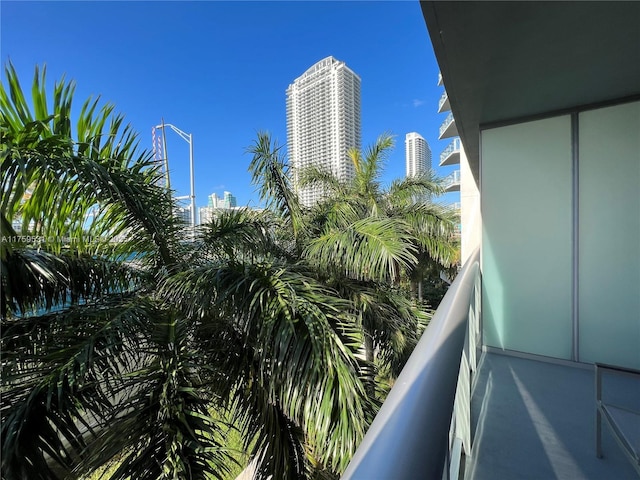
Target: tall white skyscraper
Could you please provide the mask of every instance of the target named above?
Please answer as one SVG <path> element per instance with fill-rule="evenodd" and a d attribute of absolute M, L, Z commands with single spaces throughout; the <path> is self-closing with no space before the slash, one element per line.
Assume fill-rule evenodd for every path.
<path fill-rule="evenodd" d="M 361 101 L 360 78 L 342 62 L 330 56 L 314 64 L 287 89 L 287 141 L 289 161 L 292 168 L 292 180 L 302 204 L 306 206 L 312 206 L 322 198 L 323 192 L 319 187 L 299 188 L 299 174 L 304 168 L 314 165 L 331 171 L 341 179 L 351 179 L 354 175 L 354 167 L 348 156 L 349 148 L 361 148 Z"/>
<path fill-rule="evenodd" d="M 423 175 L 431 170 L 431 161 L 432 153 L 427 141 L 419 134 L 415 132 L 406 134 L 405 141 L 406 175 L 408 177 L 415 177 Z"/>

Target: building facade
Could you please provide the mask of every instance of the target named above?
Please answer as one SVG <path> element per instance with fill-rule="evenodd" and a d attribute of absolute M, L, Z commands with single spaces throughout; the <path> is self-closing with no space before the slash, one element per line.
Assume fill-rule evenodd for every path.
<path fill-rule="evenodd" d="M 233 208 L 237 206 L 237 201 L 235 196 L 231 194 L 231 192 L 226 191 L 225 190 L 224 195 L 222 202 L 222 208 L 224 208 L 228 209 Z"/>
<path fill-rule="evenodd" d="M 460 200 L 455 208 L 459 211 L 460 215 L 459 229 L 461 233 L 461 261 L 463 265 L 480 243 L 481 226 L 480 203 L 480 195 L 478 187 L 473 178 L 472 170 L 457 129 L 456 120 L 452 112 L 448 95 L 446 88 L 438 103 L 438 113 L 444 113 L 449 112 L 439 129 L 439 140 L 450 138 L 452 142 L 440 153 L 439 167 L 455 167 L 444 179 L 444 187 L 446 192 L 459 192 Z M 443 86 L 442 74 L 438 75 L 438 85 Z"/>
<path fill-rule="evenodd" d="M 215 208 L 219 208 L 219 203 L 220 205 L 221 200 L 216 193 L 212 193 L 208 198 L 208 207 Z"/>
<path fill-rule="evenodd" d="M 186 224 L 191 224 L 191 207 L 189 206 L 178 206 L 174 211 L 174 215 Z"/>
<path fill-rule="evenodd" d="M 432 153 L 429 144 L 421 135 L 416 132 L 412 132 L 405 135 L 405 151 L 406 173 L 406 177 L 418 177 L 428 173 L 431 169 Z"/>
<path fill-rule="evenodd" d="M 313 166 L 328 170 L 342 180 L 348 180 L 354 177 L 354 168 L 348 154 L 349 149 L 361 147 L 361 78 L 347 67 L 345 63 L 330 56 L 314 64 L 291 84 L 286 91 L 287 133 L 287 144 L 293 184 L 303 205 L 312 206 L 322 198 L 323 192 L 319 187 L 312 186 L 301 188 L 300 183 L 300 173 L 306 168 Z"/>

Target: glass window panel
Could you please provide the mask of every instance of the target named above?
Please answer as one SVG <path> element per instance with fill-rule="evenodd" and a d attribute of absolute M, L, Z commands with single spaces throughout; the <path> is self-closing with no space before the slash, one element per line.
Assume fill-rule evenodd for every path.
<path fill-rule="evenodd" d="M 580 360 L 586 362 L 600 362 L 640 369 L 640 102 L 627 104 L 585 112 L 579 115 L 579 302 Z"/>
<path fill-rule="evenodd" d="M 572 249 L 572 185 L 571 120 L 569 115 L 554 118 L 486 130 L 482 131 L 482 157 L 481 188 L 483 228 L 482 237 L 483 301 L 484 343 L 489 346 L 570 360 L 572 349 Z"/>

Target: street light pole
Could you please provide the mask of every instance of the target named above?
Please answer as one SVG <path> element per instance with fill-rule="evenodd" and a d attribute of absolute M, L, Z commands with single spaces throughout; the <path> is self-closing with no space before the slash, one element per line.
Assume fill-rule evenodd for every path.
<path fill-rule="evenodd" d="M 195 233 L 196 220 L 195 187 L 194 167 L 193 152 L 193 138 L 192 134 L 189 134 L 190 156 L 190 189 L 191 211 L 191 221 L 192 227 Z"/>
<path fill-rule="evenodd" d="M 190 169 L 190 209 L 191 225 L 193 232 L 195 231 L 196 221 L 195 186 L 194 168 L 193 145 L 193 135 L 184 132 L 172 124 L 164 123 L 155 127 L 163 129 L 164 134 L 164 127 L 169 127 L 179 135 L 184 140 L 189 143 Z M 168 167 L 167 169 L 167 176 L 168 174 Z M 166 147 L 165 150 L 165 157 L 166 153 Z"/>

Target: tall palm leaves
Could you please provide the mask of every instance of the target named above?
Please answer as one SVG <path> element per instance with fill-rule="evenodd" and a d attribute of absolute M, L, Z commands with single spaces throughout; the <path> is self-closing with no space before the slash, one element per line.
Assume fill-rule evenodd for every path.
<path fill-rule="evenodd" d="M 253 156 L 249 169 L 252 173 L 252 182 L 257 185 L 261 200 L 266 201 L 269 208 L 284 220 L 289 223 L 294 239 L 297 239 L 301 224 L 301 208 L 297 196 L 290 186 L 289 172 L 280 147 L 274 143 L 266 132 L 259 132 L 257 140 L 248 150 Z"/>
<path fill-rule="evenodd" d="M 443 191 L 432 176 L 393 182 L 387 191 L 381 185 L 380 178 L 385 159 L 393 145 L 392 137 L 385 134 L 363 152 L 353 149 L 349 153 L 354 166 L 355 176 L 350 180 L 342 181 L 326 171 L 316 168 L 307 169 L 301 176 L 303 185 L 318 184 L 332 193 L 308 214 L 313 229 L 304 253 L 309 261 L 326 274 L 328 282 L 341 290 L 343 296 L 351 299 L 356 308 L 363 333 L 364 354 L 367 361 L 373 363 L 376 351 L 380 352 L 378 366 L 398 374 L 402 362 L 417 340 L 416 331 L 421 331 L 425 323 L 424 314 L 404 302 L 405 295 L 400 288 L 402 279 L 412 278 L 423 263 L 439 265 L 441 269 L 448 267 L 455 261 L 456 247 L 452 241 L 454 218 L 450 211 L 430 201 L 431 197 Z"/>
<path fill-rule="evenodd" d="M 110 478 L 159 479 L 224 478 L 229 460 L 220 422 L 212 410 L 224 411 L 241 432 L 263 478 L 301 478 L 323 472 L 330 477 L 345 468 L 374 413 L 376 404 L 364 395 L 361 362 L 356 355 L 361 336 L 348 317 L 349 304 L 319 280 L 282 233 L 300 228 L 301 215 L 278 155 L 252 165 L 265 197 L 273 199 L 272 209 L 264 213 L 234 212 L 216 219 L 187 244 L 179 241 L 179 223 L 172 217 L 170 193 L 159 186 L 159 175 L 148 153 L 137 151 L 137 138 L 110 106 L 100 107 L 96 99 L 85 102 L 75 127 L 71 123 L 72 83 L 55 84 L 52 106 L 47 102 L 44 72 L 36 70 L 30 103 L 26 99 L 11 65 L 0 94 L 2 145 L 2 234 L 13 239 L 2 243 L 3 310 L 2 315 L 2 478 L 74 478 L 106 465 L 114 465 Z M 271 147 L 262 137 L 254 148 L 257 159 Z"/>
<path fill-rule="evenodd" d="M 347 250 L 351 246 L 358 249 L 361 244 L 366 248 L 390 247 L 392 242 L 381 242 L 391 231 L 398 233 L 393 243 L 400 250 L 381 249 L 378 253 L 396 262 L 396 267 L 388 263 L 382 265 L 391 276 L 400 268 L 406 269 L 417 262 L 416 253 L 423 252 L 445 269 L 456 262 L 456 245 L 451 241 L 456 219 L 452 211 L 431 201 L 432 197 L 443 193 L 442 187 L 429 173 L 422 177 L 393 181 L 386 192 L 379 181 L 386 156 L 393 145 L 392 137 L 384 133 L 372 146 L 366 148 L 364 156 L 357 149 L 348 152 L 354 165 L 355 175 L 350 181 L 341 181 L 329 172 L 313 167 L 308 169 L 301 175 L 302 185 L 318 184 L 333 193 L 311 213 L 315 216 L 313 222 L 326 232 L 341 232 L 347 227 L 360 226 L 359 234 L 369 239 L 364 243 L 353 243 L 349 237 L 339 244 Z M 325 242 L 316 241 L 313 249 L 321 249 L 318 244 L 326 243 L 328 248 L 335 244 L 336 237 L 327 237 Z M 361 228 L 369 225 L 380 235 L 372 236 Z M 373 238 L 379 238 L 380 242 L 373 242 Z M 380 269 L 378 276 L 384 274 Z M 325 254 L 318 258 L 326 258 Z"/>
<path fill-rule="evenodd" d="M 76 123 L 72 122 L 73 83 L 62 81 L 54 85 L 52 98 L 47 98 L 44 71 L 36 69 L 30 101 L 25 96 L 11 64 L 0 92 L 2 195 L 0 202 L 2 290 L 2 406 L 2 478 L 76 478 L 110 464 L 109 478 L 161 479 L 226 478 L 230 455 L 222 433 L 230 427 L 219 419 L 228 418 L 257 464 L 259 479 L 335 478 L 345 468 L 376 411 L 381 393 L 373 379 L 374 349 L 378 352 L 378 364 L 392 371 L 399 368 L 428 318 L 409 301 L 398 281 L 427 253 L 440 263 L 448 251 L 438 243 L 446 235 L 448 216 L 433 206 L 409 202 L 418 185 L 396 184 L 386 193 L 379 184 L 379 169 L 391 140 L 381 141 L 363 155 L 352 151 L 359 184 L 339 182 L 321 171 L 315 178 L 339 194 L 311 211 L 302 209 L 290 184 L 284 155 L 265 133 L 250 148 L 252 177 L 268 207 L 264 212 L 234 211 L 219 215 L 188 242 L 180 241 L 180 223 L 172 216 L 172 200 L 149 153 L 137 149 L 137 137 L 111 106 L 90 98 L 82 107 Z"/>
<path fill-rule="evenodd" d="M 261 470 L 278 478 L 300 478 L 309 467 L 306 452 L 312 453 L 322 463 L 338 471 L 344 468 L 372 417 L 372 407 L 359 393 L 363 388 L 358 376 L 359 368 L 354 353 L 357 334 L 341 313 L 345 308 L 345 303 L 307 274 L 302 267 L 295 268 L 276 262 L 245 264 L 227 261 L 219 263 L 206 263 L 169 280 L 165 287 L 189 314 L 202 319 L 202 341 L 208 344 L 209 361 L 234 380 L 232 385 L 222 381 L 220 395 L 224 397 L 246 436 L 247 447 L 263 460 Z M 344 415 L 351 411 L 356 418 Z"/>
<path fill-rule="evenodd" d="M 162 214 L 171 198 L 157 186 L 159 175 L 149 153 L 137 151 L 137 137 L 128 125 L 123 128 L 123 116 L 114 114 L 113 105 L 106 105 L 98 110 L 98 99 L 89 99 L 84 103 L 75 130 L 70 126 L 74 83 L 56 82 L 52 108 L 48 108 L 44 70 L 36 69 L 32 91 L 33 113 L 23 93 L 15 70 L 9 63 L 6 70 L 8 92 L 4 87 L 0 91 L 0 107 L 2 111 L 2 215 L 21 222 L 21 232 L 45 240 L 48 248 L 60 252 L 64 243 L 72 241 L 76 251 L 93 253 L 104 250 L 109 239 L 125 234 L 128 241 L 137 243 L 134 248 L 147 251 L 152 245 L 165 262 L 170 262 L 170 248 L 167 243 L 175 227 Z M 125 249 L 131 249 L 132 245 L 125 243 Z M 126 235 L 134 230 L 137 235 Z"/>
<path fill-rule="evenodd" d="M 2 148 L 2 291 L 2 470 L 3 478 L 59 478 L 76 475 L 116 457 L 129 459 L 115 477 L 156 478 L 188 478 L 194 472 L 211 471 L 217 462 L 215 437 L 204 434 L 212 424 L 206 418 L 208 399 L 199 389 L 199 382 L 189 361 L 194 350 L 183 346 L 189 342 L 188 325 L 183 325 L 153 292 L 153 278 L 177 268 L 181 249 L 176 237 L 178 226 L 170 214 L 170 195 L 157 185 L 159 178 L 148 153 L 137 153 L 136 137 L 109 105 L 98 110 L 98 102 L 90 99 L 83 107 L 75 132 L 70 125 L 73 84 L 62 81 L 54 86 L 53 107 L 48 111 L 44 73 L 36 69 L 30 106 L 23 93 L 12 65 L 6 68 L 7 84 L 0 89 Z M 144 261 L 134 264 L 122 260 L 135 256 Z"/>
<path fill-rule="evenodd" d="M 279 245 L 281 236 L 270 212 L 239 211 L 222 214 L 203 228 L 204 250 L 191 267 L 167 279 L 161 288 L 162 295 L 198 324 L 199 343 L 206 346 L 209 364 L 218 366 L 219 372 L 212 385 L 242 432 L 248 449 L 259 461 L 259 471 L 275 478 L 304 478 L 316 469 L 325 467 L 336 473 L 344 469 L 373 416 L 375 404 L 364 396 L 360 362 L 355 355 L 359 344 L 359 333 L 345 313 L 350 306 L 332 290 L 321 284 L 302 259 L 292 260 L 292 253 Z"/>

